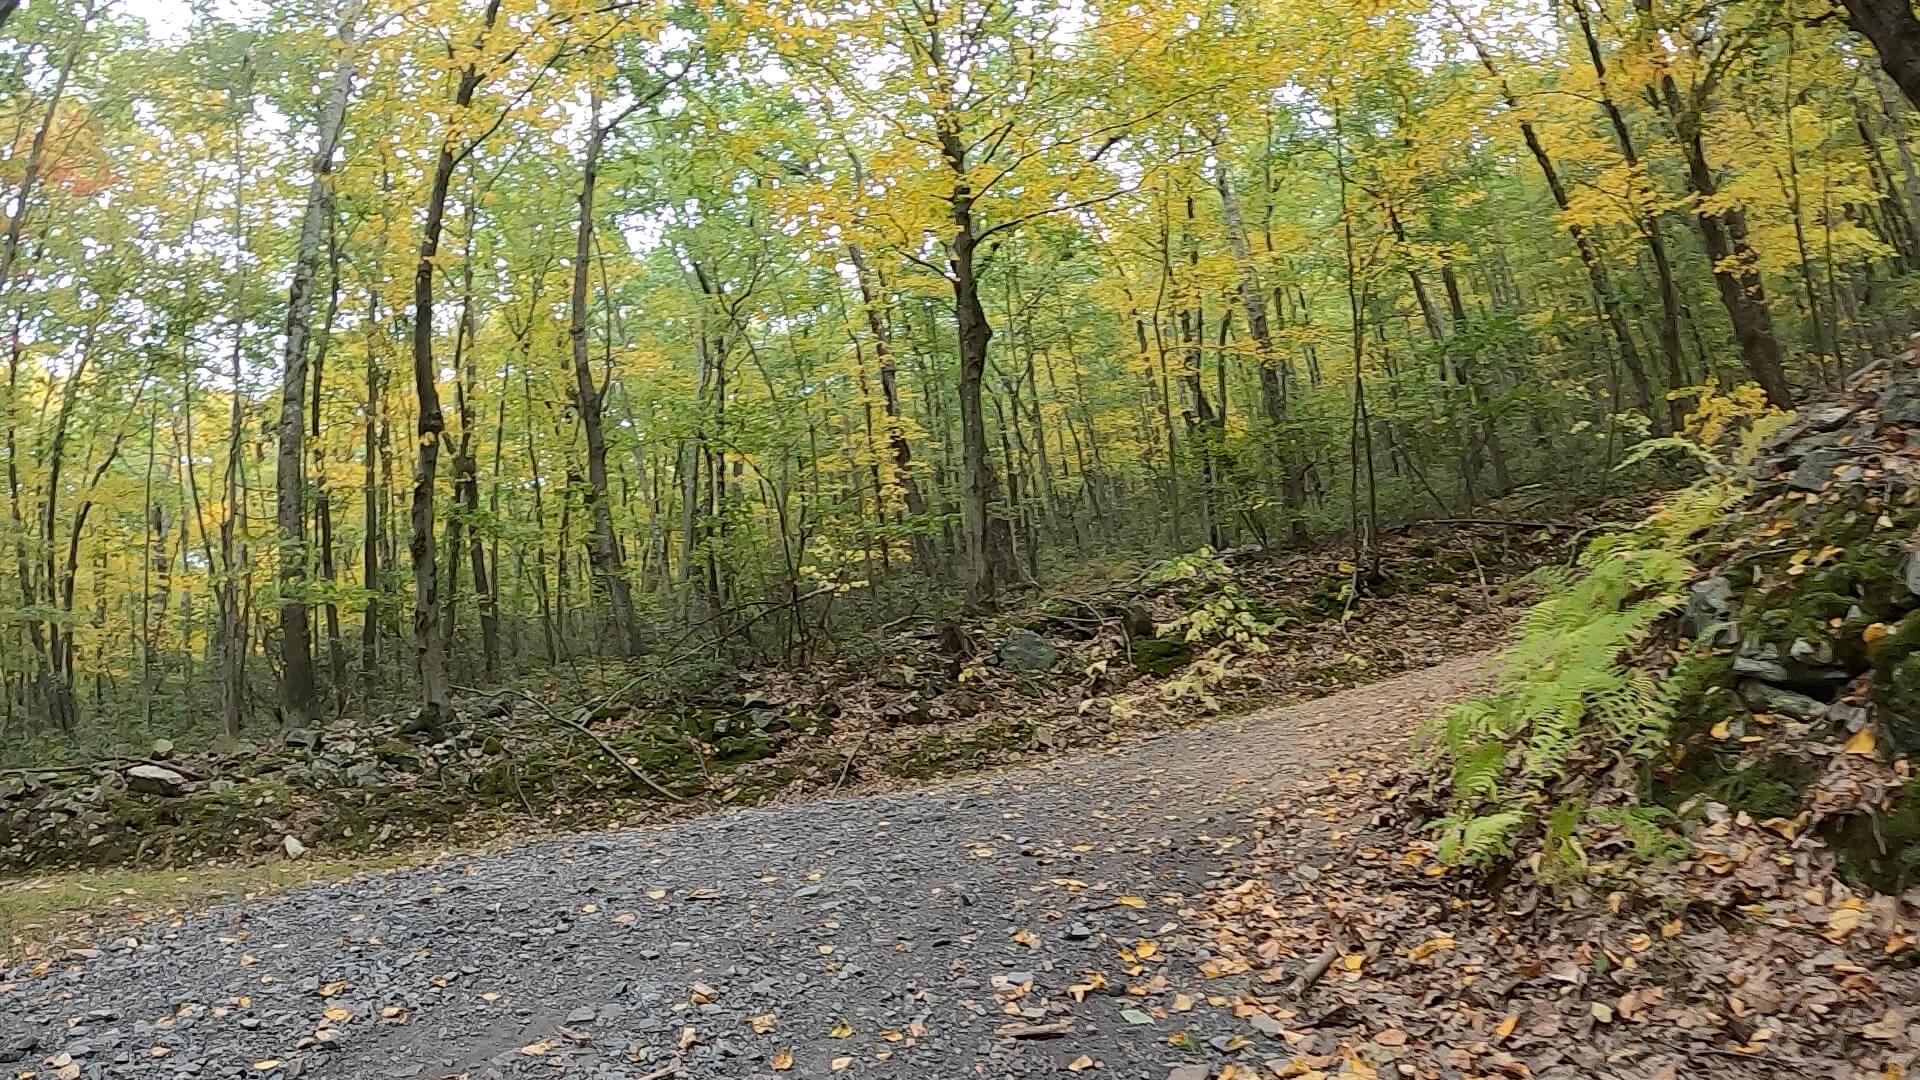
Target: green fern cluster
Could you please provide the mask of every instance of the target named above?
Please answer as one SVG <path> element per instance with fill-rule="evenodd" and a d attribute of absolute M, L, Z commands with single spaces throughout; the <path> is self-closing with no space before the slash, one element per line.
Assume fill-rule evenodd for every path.
<path fill-rule="evenodd" d="M 1622 662 L 1623 654 L 1645 638 L 1655 622 L 1679 606 L 1693 567 L 1682 553 L 1644 530 L 1595 541 L 1583 555 L 1578 572 L 1561 571 L 1551 576 L 1548 595 L 1523 617 L 1518 640 L 1501 660 L 1494 693 L 1454 707 L 1427 732 L 1448 768 L 1452 800 L 1449 813 L 1438 821 L 1441 859 L 1455 863 L 1481 863 L 1509 854 L 1518 838 L 1534 827 L 1577 754 L 1594 766 L 1650 756 L 1663 742 L 1671 709 L 1648 673 Z"/>
<path fill-rule="evenodd" d="M 1510 856 L 1523 836 L 1539 831 L 1542 871 L 1575 875 L 1586 865 L 1579 832 L 1583 820 L 1614 827 L 1642 854 L 1656 855 L 1671 839 L 1652 814 L 1639 806 L 1586 808 L 1568 778 L 1652 757 L 1664 744 L 1674 705 L 1670 691 L 1623 658 L 1646 639 L 1657 621 L 1680 606 L 1695 569 L 1690 559 L 1701 536 L 1751 489 L 1743 474 L 1765 440 L 1787 417 L 1765 409 L 1756 390 L 1718 396 L 1709 386 L 1701 396 L 1708 423 L 1698 438 L 1649 439 L 1628 455 L 1628 464 L 1665 450 L 1679 450 L 1704 466 L 1705 474 L 1632 530 L 1600 538 L 1587 546 L 1577 565 L 1541 574 L 1548 593 L 1522 620 L 1518 640 L 1501 659 L 1493 693 L 1457 706 L 1422 730 L 1446 769 L 1450 798 L 1448 812 L 1431 825 L 1440 834 L 1439 857 L 1450 864 L 1478 864 Z"/>

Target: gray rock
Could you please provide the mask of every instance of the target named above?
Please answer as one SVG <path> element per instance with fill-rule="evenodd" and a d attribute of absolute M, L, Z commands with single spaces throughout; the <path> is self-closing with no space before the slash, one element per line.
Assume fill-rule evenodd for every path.
<path fill-rule="evenodd" d="M 1729 579 L 1717 575 L 1695 583 L 1690 587 L 1683 622 L 1684 631 L 1697 638 L 1708 635 L 1708 644 L 1729 644 L 1737 632 L 1731 624 L 1733 609 L 1733 592 Z"/>
<path fill-rule="evenodd" d="M 1789 486 L 1798 490 L 1810 492 L 1820 492 L 1832 478 L 1834 470 L 1843 460 L 1843 455 L 1836 451 L 1823 449 L 1810 452 L 1803 457 L 1788 481 Z"/>
<path fill-rule="evenodd" d="M 1781 714 L 1802 721 L 1813 721 L 1825 715 L 1829 705 L 1806 695 L 1758 680 L 1748 679 L 1740 684 L 1741 699 L 1755 711 Z"/>
<path fill-rule="evenodd" d="M 1920 551 L 1910 551 L 1903 560 L 1901 567 L 1903 582 L 1907 591 L 1916 596 L 1920 596 Z"/>
<path fill-rule="evenodd" d="M 1789 654 L 1793 660 L 1803 664 L 1825 666 L 1834 663 L 1834 651 L 1831 643 L 1825 640 L 1811 642 L 1805 639 L 1796 639 L 1789 648 Z"/>
<path fill-rule="evenodd" d="M 1736 656 L 1732 663 L 1732 670 L 1736 674 L 1774 683 L 1783 683 L 1792 681 L 1792 675 L 1784 665 L 1775 660 L 1746 656 Z"/>
<path fill-rule="evenodd" d="M 1017 671 L 1032 673 L 1044 673 L 1052 670 L 1062 662 L 1064 654 L 1039 634 L 1024 628 L 1017 628 L 1010 632 L 997 651 L 997 655 L 1002 665 Z"/>
<path fill-rule="evenodd" d="M 126 772 L 127 787 L 132 791 L 164 797 L 177 797 L 185 794 L 188 787 L 188 778 L 173 770 L 152 764 L 135 765 Z"/>

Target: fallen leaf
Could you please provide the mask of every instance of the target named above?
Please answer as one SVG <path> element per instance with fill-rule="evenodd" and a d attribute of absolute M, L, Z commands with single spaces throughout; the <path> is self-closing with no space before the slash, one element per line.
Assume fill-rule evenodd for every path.
<path fill-rule="evenodd" d="M 832 1059 L 830 1063 L 830 1071 L 841 1071 L 848 1068 L 852 1065 L 854 1059 L 850 1056 L 845 1056 Z"/>
<path fill-rule="evenodd" d="M 772 1013 L 754 1015 L 748 1019 L 749 1025 L 752 1031 L 757 1034 L 767 1034 L 773 1032 L 777 1026 L 777 1015 Z"/>
<path fill-rule="evenodd" d="M 1068 1071 L 1076 1073 L 1091 1069 L 1094 1065 L 1093 1059 L 1089 1056 L 1083 1054 L 1072 1061 L 1065 1067 Z"/>
<path fill-rule="evenodd" d="M 792 1069 L 794 1062 L 794 1058 L 791 1049 L 781 1049 L 772 1056 L 769 1063 L 770 1068 L 775 1071 L 786 1071 Z"/>
<path fill-rule="evenodd" d="M 1147 905 L 1146 900 L 1140 896 L 1130 895 L 1124 895 L 1116 898 L 1115 903 L 1124 906 L 1137 909 L 1144 909 Z"/>
<path fill-rule="evenodd" d="M 830 1038 L 840 1039 L 850 1037 L 854 1032 L 852 1025 L 843 1019 L 827 1032 Z"/>
<path fill-rule="evenodd" d="M 519 1051 L 522 1055 L 536 1057 L 546 1055 L 556 1047 L 557 1043 L 555 1039 L 549 1038 L 521 1046 Z"/>
<path fill-rule="evenodd" d="M 1844 752 L 1851 755 L 1864 756 L 1874 756 L 1876 748 L 1875 730 L 1871 727 L 1866 727 L 1855 733 L 1847 739 L 1843 745 Z"/>

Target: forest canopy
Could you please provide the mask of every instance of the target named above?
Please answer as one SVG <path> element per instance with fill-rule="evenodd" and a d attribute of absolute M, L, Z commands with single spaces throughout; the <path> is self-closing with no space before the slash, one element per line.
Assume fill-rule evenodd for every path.
<path fill-rule="evenodd" d="M 1520 488 L 1598 488 L 1636 441 L 1679 429 L 1703 388 L 1739 386 L 1782 407 L 1906 338 L 1920 253 L 1919 117 L 1865 36 L 1867 0 L 1434 0 L 1097 2 L 1093 0 L 277 0 L 201 5 L 168 19 L 131 0 L 0 0 L 0 309 L 7 345 L 0 536 L 0 689 L 8 743 L 304 723 L 343 706 L 414 700 L 429 725 L 452 709 L 455 688 L 594 658 L 632 658 L 692 632 L 772 650 L 914 612 L 980 609 L 1084 560 L 1348 537 L 1363 554 L 1386 521 L 1459 517 Z"/>

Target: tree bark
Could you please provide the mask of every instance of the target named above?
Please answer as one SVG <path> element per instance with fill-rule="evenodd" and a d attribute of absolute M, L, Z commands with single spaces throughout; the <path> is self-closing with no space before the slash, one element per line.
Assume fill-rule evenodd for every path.
<path fill-rule="evenodd" d="M 1274 349 L 1264 295 L 1259 287 L 1239 203 L 1223 160 L 1216 165 L 1215 186 L 1221 200 L 1228 236 L 1240 273 L 1237 289 L 1248 320 L 1249 332 L 1257 344 L 1261 409 L 1270 425 L 1276 451 L 1275 460 L 1282 474 L 1282 489 L 1288 513 L 1289 541 L 1302 547 L 1310 540 L 1304 516 L 1306 499 L 1303 475 L 1286 446 L 1288 397 L 1281 360 Z"/>
<path fill-rule="evenodd" d="M 1920 108 L 1920 17 L 1916 17 L 1910 0 L 1841 0 L 1850 26 L 1870 41 L 1879 56 L 1882 68 L 1915 106 Z"/>
<path fill-rule="evenodd" d="M 435 543 L 435 487 L 445 420 L 440 400 L 433 351 L 434 278 L 451 179 L 455 167 L 477 144 L 456 151 L 451 131 L 441 141 L 425 210 L 425 219 L 414 272 L 411 341 L 412 370 L 417 407 L 417 448 L 410 507 L 410 553 L 415 584 L 413 635 L 416 669 L 420 680 L 421 720 L 432 728 L 451 715 L 445 644 L 440 618 Z M 469 108 L 482 77 L 476 60 L 467 65 L 458 79 L 454 101 L 456 116 Z M 477 41 L 483 43 L 497 20 L 501 0 L 489 0 Z"/>
<path fill-rule="evenodd" d="M 574 396 L 586 437 L 589 493 L 588 557 L 608 597 L 616 654 L 625 656 L 638 655 L 643 646 L 620 548 L 614 531 L 609 488 L 603 402 L 589 363 L 587 316 L 589 271 L 598 165 L 606 137 L 627 113 L 602 126 L 599 117 L 600 98 L 595 90 L 590 105 L 591 128 L 584 154 L 572 275 L 568 334 L 573 362 Z"/>
<path fill-rule="evenodd" d="M 341 14 L 335 41 L 339 55 L 318 123 L 312 178 L 306 197 L 288 295 L 282 362 L 282 389 L 276 465 L 276 524 L 278 533 L 279 623 L 282 660 L 281 703 L 285 720 L 302 727 L 314 718 L 315 682 L 310 643 L 309 610 L 303 591 L 307 575 L 304 473 L 305 395 L 314 280 L 324 232 L 333 207 L 332 182 L 335 155 L 351 90 L 354 68 L 354 25 L 362 5 L 361 0 L 349 0 Z"/>

